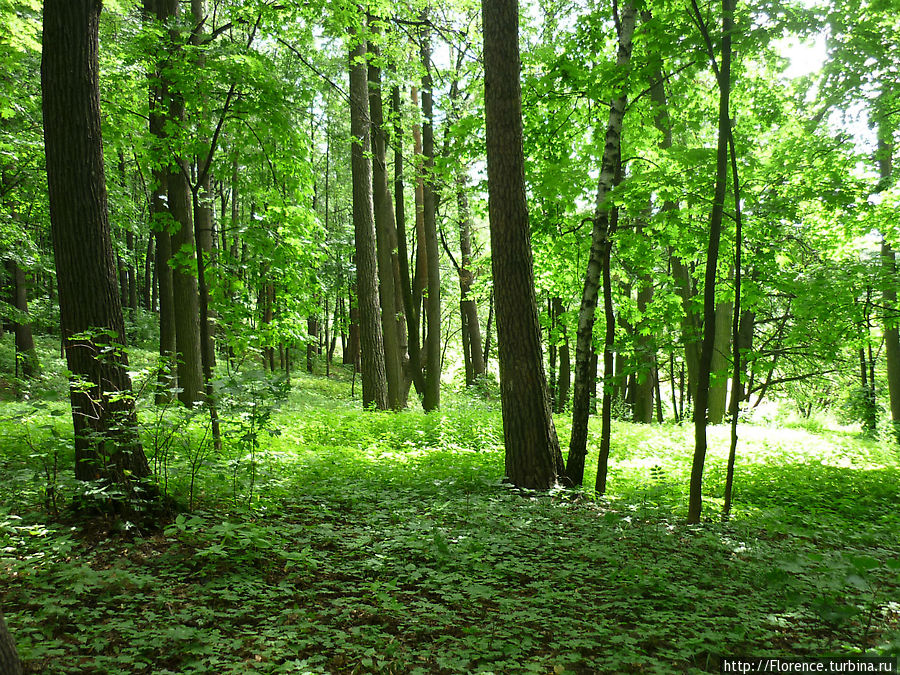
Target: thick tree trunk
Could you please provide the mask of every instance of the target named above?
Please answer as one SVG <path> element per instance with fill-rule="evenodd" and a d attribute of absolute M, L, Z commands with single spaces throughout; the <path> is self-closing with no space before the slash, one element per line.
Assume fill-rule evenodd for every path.
<path fill-rule="evenodd" d="M 423 399 L 423 409 L 427 412 L 439 409 L 440 402 L 441 356 L 441 298 L 439 252 L 436 220 L 435 165 L 430 35 L 426 32 L 422 37 L 421 56 L 425 70 L 422 83 L 422 99 L 423 121 L 422 134 L 424 163 L 423 170 L 423 212 L 424 242 L 427 259 L 426 339 L 425 388 Z"/>
<path fill-rule="evenodd" d="M 13 638 L 7 626 L 2 610 L 0 610 L 0 675 L 22 675 L 23 671 L 21 662 L 18 655 Z"/>
<path fill-rule="evenodd" d="M 372 167 L 374 224 L 375 230 L 379 285 L 379 296 L 382 311 L 381 318 L 384 346 L 384 356 L 389 406 L 396 410 L 401 408 L 404 397 L 401 378 L 402 368 L 402 358 L 400 348 L 399 327 L 397 317 L 400 309 L 396 304 L 398 294 L 395 286 L 394 263 L 394 250 L 397 238 L 394 212 L 387 178 L 386 161 L 387 134 L 384 121 L 381 82 L 381 69 L 371 60 L 368 66 L 370 120 L 372 127 L 373 160 Z M 371 43 L 369 48 L 377 60 L 379 52 Z"/>
<path fill-rule="evenodd" d="M 607 247 L 611 246 L 612 234 L 609 206 L 606 202 L 610 190 L 614 187 L 619 164 L 622 128 L 627 100 L 627 95 L 623 92 L 611 102 L 598 187 L 589 260 L 585 277 L 577 328 L 574 390 L 573 395 L 573 418 L 566 472 L 570 480 L 578 486 L 583 482 L 584 466 L 587 450 L 588 419 L 590 412 L 590 393 L 593 386 L 591 364 L 593 352 L 593 332 L 600 280 L 603 269 L 604 259 L 608 259 Z M 635 9 L 629 4 L 624 7 L 619 21 L 620 31 L 618 38 L 617 67 L 623 72 L 627 70 L 631 59 L 632 39 L 635 23 Z M 611 367 L 603 373 L 607 381 L 612 371 Z"/>
<path fill-rule="evenodd" d="M 100 117 L 98 32 L 100 3 L 95 0 L 48 0 L 44 3 L 42 76 L 43 116 L 52 237 L 56 264 L 62 334 L 68 367 L 72 375 L 70 395 L 75 433 L 76 477 L 83 480 L 103 479 L 123 484 L 131 477 L 149 476 L 149 467 L 140 443 L 126 355 L 122 349 L 125 333 L 108 218 Z"/>
<path fill-rule="evenodd" d="M 707 416 L 710 376 L 715 341 L 716 325 L 715 291 L 720 235 L 724 213 L 728 167 L 728 141 L 731 124 L 729 109 L 729 102 L 731 82 L 731 37 L 734 26 L 734 9 L 736 0 L 722 0 L 722 14 L 721 68 L 717 69 L 718 86 L 720 95 L 718 119 L 718 135 L 715 190 L 710 220 L 709 241 L 706 260 L 704 299 L 704 330 L 702 347 L 700 355 L 693 419 L 695 432 L 695 447 L 690 484 L 688 523 L 699 523 L 702 505 L 702 482 L 707 446 Z M 693 8 L 701 22 L 700 10 L 692 0 Z"/>
<path fill-rule="evenodd" d="M 532 256 L 525 191 L 521 109 L 520 66 L 518 43 L 518 4 L 516 0 L 483 0 L 482 7 L 484 39 L 486 138 L 492 260 L 500 355 L 501 402 L 505 445 L 505 467 L 507 480 L 520 488 L 545 489 L 552 487 L 563 474 L 563 462 L 550 409 L 541 345 L 541 334 L 535 298 Z"/>
<path fill-rule="evenodd" d="M 372 184 L 372 167 L 369 159 L 371 144 L 365 43 L 354 36 L 351 29 L 351 42 L 357 42 L 350 50 L 350 115 L 352 140 L 351 157 L 353 216 L 355 235 L 360 347 L 362 374 L 362 401 L 364 407 L 374 406 L 381 411 L 389 408 L 382 327 L 380 316 L 381 310 L 378 289 Z"/>

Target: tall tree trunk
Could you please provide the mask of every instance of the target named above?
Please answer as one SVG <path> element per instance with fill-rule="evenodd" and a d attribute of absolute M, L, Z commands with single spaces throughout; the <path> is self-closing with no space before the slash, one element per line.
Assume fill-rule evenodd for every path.
<path fill-rule="evenodd" d="M 573 401 L 573 418 L 566 472 L 570 480 L 578 486 L 583 482 L 584 466 L 587 450 L 588 419 L 590 412 L 590 393 L 593 388 L 591 362 L 593 351 L 593 332 L 599 285 L 607 250 L 612 238 L 610 213 L 607 197 L 615 182 L 619 163 L 622 127 L 628 95 L 624 92 L 611 101 L 606 133 L 594 215 L 590 255 L 585 277 L 577 328 L 575 374 Z M 624 73 L 628 70 L 631 58 L 633 33 L 635 24 L 635 9 L 629 4 L 624 8 L 617 24 L 619 28 L 617 60 L 617 68 Z M 603 373 L 608 381 L 612 372 L 611 367 Z"/>
<path fill-rule="evenodd" d="M 467 381 L 467 386 L 474 384 L 477 379 L 485 373 L 486 367 L 480 347 L 482 340 L 476 301 L 470 295 L 475 276 L 472 270 L 472 222 L 468 199 L 465 190 L 466 176 L 460 172 L 457 176 L 457 203 L 459 214 L 460 270 L 459 276 L 460 294 L 460 311 L 464 321 L 465 339 L 469 345 L 469 367 L 467 371 L 471 377 L 471 381 Z"/>
<path fill-rule="evenodd" d="M 167 201 L 168 183 L 168 174 L 161 156 L 152 171 L 153 185 L 150 203 L 150 223 L 155 243 L 154 267 L 159 315 L 159 353 L 161 365 L 156 392 L 156 404 L 163 404 L 173 399 L 173 390 L 177 383 L 174 296 L 173 291 L 173 272 L 170 263 L 172 256 L 171 236 L 168 228 L 169 212 Z M 149 86 L 149 131 L 158 145 L 157 151 L 162 155 L 169 153 L 165 144 L 167 139 L 165 102 L 168 98 L 168 88 L 162 77 L 159 63 L 153 72 L 148 74 Z M 159 0 L 144 0 L 143 6 L 144 20 L 148 21 L 154 18 L 164 23 L 170 19 L 170 3 Z"/>
<path fill-rule="evenodd" d="M 173 293 L 179 398 L 187 407 L 200 399 L 203 388 L 202 365 L 200 338 L 200 313 L 197 280 L 194 275 L 196 268 L 194 226 L 192 214 L 192 194 L 188 178 L 188 165 L 183 157 L 177 156 L 169 162 L 167 182 L 169 211 L 179 228 L 171 235 L 172 254 L 183 262 L 174 265 L 172 271 Z M 176 90 L 171 83 L 167 83 L 168 122 L 178 127 L 185 125 L 185 107 L 182 93 Z M 177 21 L 179 9 L 177 0 L 157 0 L 169 21 Z M 173 26 L 169 31 L 173 42 L 178 42 L 177 31 Z"/>
<path fill-rule="evenodd" d="M 548 388 L 544 372 L 540 330 L 534 288 L 533 268 L 524 180 L 517 0 L 484 0 L 482 4 L 484 40 L 486 137 L 491 244 L 500 355 L 501 402 L 505 445 L 505 467 L 507 480 L 518 487 L 544 489 L 552 487 L 563 474 L 563 461 L 550 409 Z"/>
<path fill-rule="evenodd" d="M 41 74 L 46 162 L 53 247 L 56 265 L 62 333 L 68 368 L 72 375 L 70 394 L 75 434 L 75 476 L 83 480 L 102 479 L 128 485 L 130 477 L 146 477 L 150 472 L 138 435 L 127 357 L 123 350 L 125 335 L 108 215 L 100 116 L 99 73 L 99 27 L 100 3 L 95 0 L 45 0 L 43 15 L 43 44 Z"/>
<path fill-rule="evenodd" d="M 719 246 L 727 186 L 728 158 L 728 141 L 731 125 L 729 110 L 729 102 L 731 83 L 731 37 L 734 26 L 734 12 L 736 0 L 722 0 L 722 15 L 721 68 L 711 59 L 717 78 L 720 96 L 718 118 L 718 135 L 715 191 L 710 219 L 709 240 L 706 261 L 704 297 L 704 333 L 700 356 L 693 418 L 695 431 L 695 447 L 690 484 L 688 523 L 699 523 L 702 505 L 702 482 L 707 446 L 707 412 L 709 400 L 710 374 L 715 343 L 716 323 L 715 291 Z M 703 19 L 695 0 L 691 2 L 699 25 L 703 26 Z"/>
<path fill-rule="evenodd" d="M 427 260 L 427 290 L 426 311 L 427 331 L 426 338 L 425 389 L 423 399 L 423 408 L 426 412 L 438 410 L 440 403 L 441 355 L 441 303 L 439 251 L 436 221 L 435 162 L 433 123 L 433 108 L 430 35 L 427 31 L 422 35 L 421 58 L 425 70 L 422 82 L 422 99 L 423 121 L 422 134 L 424 163 L 423 170 L 423 213 L 424 241 Z M 427 20 L 427 12 L 423 15 Z"/>
<path fill-rule="evenodd" d="M 394 212 L 387 178 L 386 161 L 387 136 L 383 113 L 381 71 L 376 62 L 381 53 L 371 42 L 369 48 L 375 60 L 369 62 L 368 69 L 369 91 L 369 105 L 373 150 L 372 164 L 374 221 L 379 284 L 379 297 L 382 311 L 381 319 L 384 347 L 384 356 L 389 407 L 396 410 L 402 407 L 401 402 L 405 398 L 401 381 L 401 367 L 402 361 L 397 317 L 399 308 L 396 304 L 398 294 L 395 286 L 394 263 L 394 250 L 397 238 Z M 377 33 L 374 22 L 370 29 Z"/>
<path fill-rule="evenodd" d="M 364 407 L 374 406 L 381 411 L 389 408 L 385 367 L 383 338 L 378 290 L 372 185 L 372 168 L 370 160 L 370 126 L 365 42 L 355 35 L 351 28 L 350 75 L 350 115 L 352 140 L 351 157 L 353 216 L 355 234 L 360 346 L 362 373 L 362 401 Z"/>
<path fill-rule="evenodd" d="M 881 246 L 882 276 L 883 278 L 882 293 L 884 308 L 884 330 L 886 370 L 891 417 L 895 437 L 900 443 L 900 330 L 898 326 L 900 319 L 897 310 L 897 273 L 894 248 L 884 237 Z M 889 114 L 883 110 L 878 118 L 878 145 L 876 155 L 879 171 L 879 189 L 888 188 L 892 173 L 894 144 L 893 139 L 893 129 L 889 124 Z"/>
<path fill-rule="evenodd" d="M 397 243 L 398 272 L 400 281 L 400 295 L 404 309 L 407 338 L 407 347 L 409 359 L 406 365 L 408 372 L 408 378 L 414 385 L 418 394 L 424 395 L 424 376 L 422 368 L 421 345 L 419 330 L 419 316 L 413 293 L 413 287 L 410 272 L 410 260 L 407 244 L 403 167 L 403 141 L 401 119 L 401 101 L 399 85 L 392 89 L 392 113 L 394 120 L 394 196 Z"/>

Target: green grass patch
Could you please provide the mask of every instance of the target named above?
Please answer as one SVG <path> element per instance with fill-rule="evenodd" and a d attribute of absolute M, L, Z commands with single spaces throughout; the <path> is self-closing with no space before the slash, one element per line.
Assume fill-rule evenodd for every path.
<path fill-rule="evenodd" d="M 296 376 L 291 392 L 247 378 L 222 388 L 224 449 L 212 452 L 205 417 L 142 406 L 145 444 L 166 490 L 190 509 L 155 530 L 133 528 L 115 533 L 68 519 L 64 506 L 74 493 L 67 411 L 62 403 L 3 403 L 0 466 L 5 479 L 0 505 L 0 599 L 30 673 L 717 673 L 722 657 L 740 655 L 896 654 L 900 648 L 900 468 L 894 450 L 847 432 L 744 426 L 739 448 L 734 518 L 719 521 L 728 429 L 713 428 L 706 477 L 705 523 L 691 527 L 682 524 L 693 443 L 690 427 L 615 424 L 608 497 L 597 501 L 588 490 L 526 495 L 503 485 L 502 423 L 495 404 L 462 394 L 445 396 L 441 413 L 373 413 L 360 410 L 344 379 Z M 560 437 L 567 440 L 567 421 L 559 418 Z"/>

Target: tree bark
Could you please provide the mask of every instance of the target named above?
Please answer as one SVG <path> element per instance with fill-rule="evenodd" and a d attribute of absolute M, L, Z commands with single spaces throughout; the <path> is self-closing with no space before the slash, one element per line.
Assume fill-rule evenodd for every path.
<path fill-rule="evenodd" d="M 622 128 L 627 100 L 627 94 L 623 92 L 611 101 L 597 193 L 590 253 L 583 289 L 576 338 L 575 376 L 573 398 L 573 418 L 566 472 L 570 480 L 578 486 L 583 482 L 584 466 L 587 450 L 588 419 L 590 414 L 592 381 L 591 359 L 593 352 L 593 332 L 600 280 L 604 262 L 610 256 L 607 247 L 611 247 L 610 213 L 606 200 L 610 190 L 614 187 L 619 163 Z M 619 21 L 620 31 L 618 38 L 617 67 L 624 72 L 629 68 L 632 49 L 632 39 L 635 23 L 635 10 L 629 3 L 623 10 Z M 604 371 L 604 377 L 609 380 L 613 368 Z"/>
<path fill-rule="evenodd" d="M 395 304 L 398 297 L 395 282 L 393 254 L 397 237 L 394 212 L 387 178 L 386 163 L 386 153 L 387 137 L 384 119 L 381 82 L 381 70 L 374 61 L 370 61 L 368 67 L 369 93 L 369 108 L 372 133 L 373 155 L 372 168 L 374 224 L 376 236 L 376 254 L 378 267 L 379 295 L 382 310 L 381 319 L 384 347 L 384 356 L 389 407 L 396 410 L 401 409 L 404 396 L 402 391 L 401 372 L 402 359 L 400 349 L 399 327 L 397 318 L 399 308 Z M 375 58 L 379 56 L 379 50 L 371 42 L 369 48 Z M 377 32 L 373 25 L 370 29 Z"/>
<path fill-rule="evenodd" d="M 405 203 L 403 171 L 403 141 L 401 120 L 400 91 L 399 86 L 395 86 L 392 91 L 392 113 L 394 117 L 394 187 L 395 219 L 397 235 L 397 245 L 398 271 L 400 283 L 400 295 L 404 309 L 407 340 L 408 360 L 406 364 L 408 379 L 415 387 L 420 396 L 424 395 L 424 376 L 422 368 L 418 310 L 413 295 L 413 285 L 410 273 L 410 261 L 407 244 Z M 404 383 L 404 390 L 408 389 L 408 384 Z"/>
<path fill-rule="evenodd" d="M 21 375 L 25 378 L 30 379 L 39 375 L 41 369 L 35 346 L 31 324 L 26 318 L 21 321 L 16 321 L 14 325 L 17 375 L 21 364 Z M 6 266 L 12 283 L 13 297 L 13 304 L 23 317 L 28 317 L 27 283 L 24 271 L 15 259 L 7 259 Z"/>
<path fill-rule="evenodd" d="M 423 399 L 423 409 L 427 412 L 436 410 L 440 407 L 441 351 L 441 298 L 439 252 L 436 221 L 435 162 L 433 123 L 433 108 L 430 34 L 426 31 L 422 37 L 421 58 L 425 70 L 422 82 L 422 102 L 423 118 L 422 133 L 424 165 L 423 170 L 423 215 L 424 241 L 427 263 L 426 336 L 425 389 Z"/>
<path fill-rule="evenodd" d="M 883 321 L 884 327 L 886 370 L 891 417 L 895 438 L 900 442 L 900 330 L 898 324 L 897 299 L 897 276 L 895 252 L 890 242 L 883 238 L 881 248 L 882 273 L 883 277 L 882 296 L 885 308 Z M 879 187 L 883 189 L 888 187 L 892 174 L 894 144 L 893 139 L 893 130 L 888 123 L 889 116 L 883 111 L 878 118 L 878 145 L 876 154 L 879 170 Z"/>
<path fill-rule="evenodd" d="M 518 44 L 518 4 L 516 0 L 483 0 L 482 7 L 484 38 L 486 137 L 490 227 L 500 358 L 501 403 L 504 433 L 506 478 L 515 486 L 536 489 L 551 488 L 563 474 L 562 457 L 550 409 L 541 345 L 541 335 L 534 288 L 533 265 L 525 190 L 521 108 L 520 63 Z"/>
<path fill-rule="evenodd" d="M 83 480 L 102 479 L 126 485 L 131 477 L 149 476 L 149 467 L 139 440 L 127 358 L 123 350 L 125 333 L 109 224 L 100 117 L 99 72 L 99 18 L 101 6 L 97 0 L 48 0 L 44 3 L 42 77 L 44 131 L 52 239 L 56 265 L 62 335 L 68 367 L 72 375 L 70 394 L 75 434 L 76 477 Z"/>
<path fill-rule="evenodd" d="M 156 394 L 156 404 L 163 404 L 173 399 L 173 389 L 177 384 L 175 321 L 172 268 L 170 264 L 172 253 L 170 226 L 171 215 L 167 203 L 168 171 L 164 168 L 161 159 L 155 163 L 152 171 L 153 183 L 150 205 L 150 224 L 155 242 L 154 258 L 159 319 L 160 340 L 159 345 L 160 366 Z M 149 86 L 149 131 L 157 145 L 156 150 L 161 156 L 169 151 L 165 146 L 167 135 L 165 121 L 166 114 L 165 101 L 168 97 L 167 89 L 157 65 L 155 72 L 148 74 Z M 144 0 L 143 6 L 144 20 L 148 21 L 154 18 L 164 23 L 169 19 L 169 5 L 157 0 Z"/>
<path fill-rule="evenodd" d="M 728 141 L 730 130 L 729 102 L 731 83 L 731 37 L 734 26 L 734 11 L 736 0 L 722 0 L 722 14 L 721 68 L 716 67 L 715 61 L 711 59 L 717 78 L 719 91 L 718 134 L 715 190 L 710 219 L 709 240 L 706 261 L 704 297 L 704 327 L 703 340 L 698 367 L 698 377 L 693 417 L 695 434 L 695 446 L 690 483 L 688 518 L 689 523 L 699 523 L 702 506 L 702 482 L 707 446 L 707 412 L 709 400 L 710 373 L 715 342 L 716 320 L 715 290 L 719 247 L 727 184 L 728 161 Z M 692 0 L 692 4 L 698 23 L 702 26 L 702 16 L 696 2 Z"/>
<path fill-rule="evenodd" d="M 5 621 L 2 611 L 0 609 L 0 675 L 22 675 L 23 671 L 22 665 L 18 655 L 14 641 Z"/>
<path fill-rule="evenodd" d="M 352 143 L 351 158 L 353 217 L 355 235 L 360 348 L 362 372 L 362 401 L 364 407 L 373 406 L 381 411 L 389 408 L 378 288 L 372 186 L 372 168 L 370 160 L 371 139 L 365 42 L 359 39 L 351 28 L 350 73 L 350 112 Z"/>

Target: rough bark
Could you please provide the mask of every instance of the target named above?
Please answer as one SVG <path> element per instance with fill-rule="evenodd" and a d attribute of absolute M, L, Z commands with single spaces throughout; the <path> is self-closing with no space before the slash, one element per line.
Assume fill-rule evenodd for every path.
<path fill-rule="evenodd" d="M 590 412 L 590 393 L 593 386 L 592 379 L 591 360 L 593 352 L 593 331 L 598 300 L 598 292 L 604 261 L 609 255 L 607 248 L 611 246 L 610 211 L 606 202 L 608 194 L 614 186 L 620 157 L 621 135 L 627 99 L 627 95 L 622 93 L 611 101 L 598 186 L 589 260 L 584 282 L 576 338 L 575 375 L 573 397 L 573 418 L 566 472 L 570 480 L 577 485 L 582 484 L 587 446 L 588 420 Z M 619 21 L 620 31 L 618 38 L 617 67 L 625 71 L 630 65 L 635 17 L 635 9 L 629 4 L 623 10 Z M 611 367 L 603 374 L 608 378 L 611 372 Z"/>
<path fill-rule="evenodd" d="M 397 294 L 394 271 L 394 249 L 397 238 L 395 218 L 387 177 L 386 162 L 387 135 L 384 120 L 381 81 L 381 70 L 374 61 L 370 61 L 368 67 L 369 93 L 369 112 L 373 150 L 372 165 L 374 225 L 376 236 L 376 254 L 378 267 L 379 293 L 384 349 L 384 356 L 389 407 L 400 410 L 404 398 L 401 380 L 401 358 L 398 319 Z M 370 42 L 369 49 L 377 60 L 379 52 Z"/>
<path fill-rule="evenodd" d="M 505 445 L 505 467 L 507 480 L 518 487 L 544 489 L 552 487 L 563 473 L 562 457 L 550 409 L 548 389 L 544 372 L 540 330 L 534 289 L 533 266 L 525 191 L 521 109 L 520 66 L 518 43 L 518 4 L 516 0 L 483 0 L 482 7 L 484 38 L 486 137 L 490 227 L 500 363 L 501 403 Z"/>
<path fill-rule="evenodd" d="M 200 399 L 203 389 L 202 363 L 200 333 L 200 312 L 197 280 L 194 275 L 196 268 L 196 257 L 193 214 L 193 201 L 188 176 L 188 166 L 184 157 L 175 155 L 168 164 L 167 187 L 168 207 L 175 224 L 171 237 L 172 255 L 172 293 L 175 323 L 175 342 L 176 346 L 179 398 L 183 404 L 190 406 Z M 185 125 L 185 107 L 182 94 L 171 83 L 165 82 L 164 89 L 166 94 L 167 122 L 176 126 Z M 178 19 L 179 3 L 175 0 L 157 0 L 159 16 L 171 23 Z M 173 42 L 178 42 L 177 31 L 174 27 L 169 30 Z"/>
<path fill-rule="evenodd" d="M 125 485 L 130 476 L 141 477 L 149 475 L 149 468 L 139 440 L 126 354 L 115 345 L 124 345 L 125 333 L 109 223 L 100 118 L 99 72 L 99 25 L 100 3 L 95 0 L 48 0 L 44 3 L 42 67 L 43 115 L 52 240 L 56 265 L 63 344 L 72 381 L 70 393 L 75 434 L 76 477 L 83 480 L 104 479 Z"/>
<path fill-rule="evenodd" d="M 406 364 L 407 378 L 415 387 L 420 396 L 424 394 L 424 376 L 422 368 L 418 313 L 413 294 L 413 287 L 410 272 L 410 261 L 407 244 L 405 203 L 403 169 L 403 141 L 401 120 L 400 91 L 399 86 L 395 86 L 392 91 L 392 113 L 394 117 L 394 191 L 395 219 L 397 235 L 397 267 L 399 278 L 400 295 L 404 310 L 407 341 L 408 360 Z M 408 385 L 404 384 L 404 389 L 408 391 Z"/>
<path fill-rule="evenodd" d="M 350 112 L 352 143 L 351 147 L 352 205 L 355 237 L 360 347 L 362 376 L 362 401 L 364 407 L 374 406 L 381 410 L 389 408 L 385 367 L 383 335 L 380 317 L 381 310 L 378 289 L 372 184 L 372 168 L 370 160 L 371 139 L 365 43 L 355 38 L 351 30 L 351 41 L 358 42 L 352 46 L 350 53 Z"/>
<path fill-rule="evenodd" d="M 427 333 L 425 339 L 426 346 L 425 369 L 425 389 L 423 399 L 423 409 L 427 412 L 437 410 L 440 404 L 440 386 L 442 353 L 441 346 L 441 300 L 439 251 L 436 221 L 435 158 L 433 124 L 433 108 L 430 35 L 426 32 L 422 37 L 421 58 L 425 70 L 422 82 L 422 100 L 423 122 L 422 128 L 423 168 L 423 212 L 424 244 L 427 260 L 427 297 L 425 305 Z"/>
<path fill-rule="evenodd" d="M 170 229 L 171 217 L 167 206 L 168 172 L 159 162 L 154 162 L 152 189 L 150 204 L 150 224 L 155 242 L 154 259 L 160 335 L 159 352 L 161 367 L 159 373 L 156 395 L 156 404 L 164 404 L 173 398 L 172 390 L 177 384 L 174 299 L 171 261 L 172 249 Z M 149 74 L 149 132 L 157 144 L 156 151 L 161 154 L 167 152 L 165 146 L 167 135 L 165 126 L 167 89 L 157 70 Z M 155 19 L 164 22 L 168 20 L 169 5 L 155 0 L 143 0 L 144 21 Z"/>
<path fill-rule="evenodd" d="M 14 641 L 5 621 L 2 611 L 0 609 L 0 675 L 22 675 L 23 671 L 21 662 L 18 655 Z"/>

